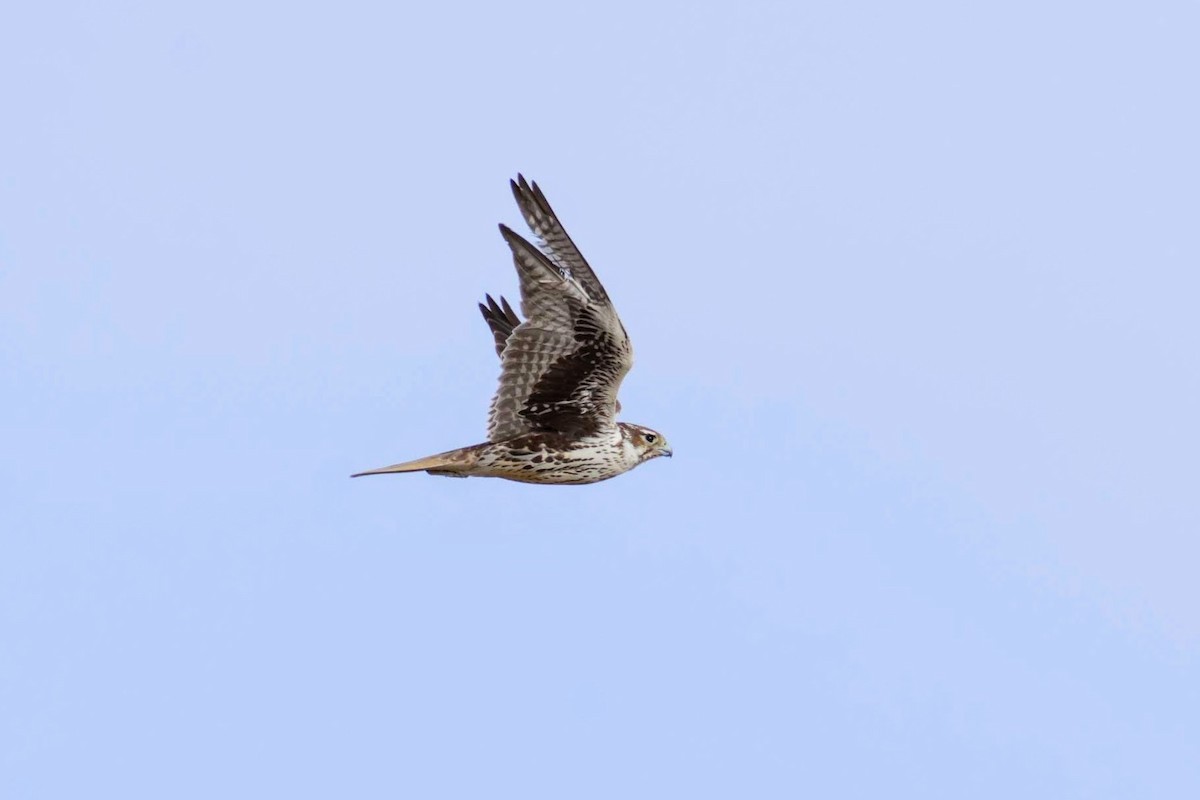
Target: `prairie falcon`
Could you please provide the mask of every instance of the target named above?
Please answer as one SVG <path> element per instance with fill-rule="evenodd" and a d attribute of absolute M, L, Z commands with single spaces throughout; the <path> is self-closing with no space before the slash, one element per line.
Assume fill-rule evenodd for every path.
<path fill-rule="evenodd" d="M 617 421 L 619 384 L 633 365 L 632 344 L 605 290 L 559 221 L 539 187 L 519 175 L 510 185 L 519 209 L 541 245 L 537 247 L 501 223 L 500 232 L 511 250 L 520 285 L 523 322 L 502 296 L 498 304 L 489 294 L 479 308 L 492 333 L 502 367 L 499 386 L 490 406 L 487 442 L 360 473 L 353 476 L 424 471 L 434 475 L 498 477 L 527 483 L 588 484 L 612 478 L 656 457 L 673 455 L 665 437 L 650 428 Z"/>

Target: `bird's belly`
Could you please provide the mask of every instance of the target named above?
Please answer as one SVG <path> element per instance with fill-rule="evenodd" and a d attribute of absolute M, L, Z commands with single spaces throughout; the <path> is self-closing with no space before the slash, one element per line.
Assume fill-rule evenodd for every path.
<path fill-rule="evenodd" d="M 528 483 L 549 484 L 587 484 L 605 480 L 628 470 L 613 448 L 578 446 L 569 449 L 511 446 L 500 443 L 491 448 L 480 460 L 476 468 L 476 474 Z"/>

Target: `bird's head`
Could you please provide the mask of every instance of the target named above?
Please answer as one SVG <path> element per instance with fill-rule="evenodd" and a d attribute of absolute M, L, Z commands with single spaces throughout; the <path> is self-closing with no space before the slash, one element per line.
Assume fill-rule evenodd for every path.
<path fill-rule="evenodd" d="M 641 462 L 662 456 L 671 457 L 673 453 L 671 448 L 665 437 L 656 431 L 636 424 L 621 422 L 620 426 L 624 437 L 631 443 L 635 451 L 639 454 Z"/>

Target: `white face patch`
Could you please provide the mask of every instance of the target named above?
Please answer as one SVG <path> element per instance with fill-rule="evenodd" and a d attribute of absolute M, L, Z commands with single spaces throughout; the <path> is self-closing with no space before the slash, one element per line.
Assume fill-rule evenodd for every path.
<path fill-rule="evenodd" d="M 630 467 L 640 462 L 641 454 L 634 442 L 632 436 L 627 433 L 620 437 L 621 457 L 624 463 Z"/>

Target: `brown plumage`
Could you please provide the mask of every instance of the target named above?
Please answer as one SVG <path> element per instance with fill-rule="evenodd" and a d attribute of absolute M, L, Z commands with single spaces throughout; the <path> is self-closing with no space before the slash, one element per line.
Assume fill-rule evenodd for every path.
<path fill-rule="evenodd" d="M 489 294 L 479 308 L 491 331 L 502 366 L 499 386 L 490 406 L 487 442 L 354 475 L 425 471 L 436 475 L 499 477 L 523 482 L 570 484 L 591 483 L 613 477 L 653 458 L 673 455 L 665 439 L 655 430 L 617 421 L 619 385 L 633 364 L 633 350 L 624 328 L 602 285 L 559 221 L 539 187 L 520 176 L 509 183 L 523 217 L 538 238 L 540 249 L 504 225 L 499 228 L 511 251 L 520 282 L 522 321 L 502 296 L 498 304 Z"/>

